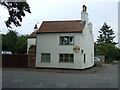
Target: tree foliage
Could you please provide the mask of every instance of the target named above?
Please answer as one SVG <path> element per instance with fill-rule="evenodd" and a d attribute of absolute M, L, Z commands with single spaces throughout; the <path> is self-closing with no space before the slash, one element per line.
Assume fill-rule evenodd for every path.
<path fill-rule="evenodd" d="M 117 44 L 113 41 L 114 37 L 115 39 L 114 32 L 111 28 L 110 30 L 110 26 L 108 26 L 105 22 L 104 24 L 100 30 L 99 33 L 100 33 L 98 37 L 97 42 L 98 44 L 102 44 L 106 43 Z"/>
<path fill-rule="evenodd" d="M 17 54 L 25 54 L 27 50 L 27 36 L 25 35 L 21 35 L 20 37 L 16 31 L 9 30 L 7 34 L 2 34 L 2 50 L 5 51 L 12 51 L 13 54 L 19 53 Z"/>
<path fill-rule="evenodd" d="M 16 42 L 15 49 L 16 53 L 18 53 L 22 54 L 26 53 L 27 49 L 27 36 L 23 35 L 22 35 L 18 37 Z"/>
<path fill-rule="evenodd" d="M 7 8 L 9 15 L 8 19 L 5 23 L 7 27 L 11 28 L 11 24 L 13 23 L 16 27 L 21 26 L 20 22 L 22 22 L 22 17 L 26 16 L 25 15 L 25 12 L 31 13 L 30 8 L 27 2 L 7 2 L 4 0 L 1 2 L 0 3 L 1 5 Z"/>
<path fill-rule="evenodd" d="M 15 44 L 17 40 L 17 36 L 18 38 L 17 33 L 17 32 L 11 30 L 10 29 L 6 35 L 2 35 L 2 50 L 4 51 L 8 50 L 6 51 L 10 51 L 14 52 L 15 51 L 14 48 Z"/>
<path fill-rule="evenodd" d="M 120 51 L 119 50 L 114 44 L 106 43 L 108 44 L 96 44 L 95 47 L 95 56 L 104 55 L 107 61 L 108 60 L 115 60 L 118 59 L 116 60 L 120 59 L 119 56 Z"/>
<path fill-rule="evenodd" d="M 94 49 L 95 53 L 95 57 L 96 56 L 102 55 L 105 56 L 105 60 L 108 62 L 114 60 L 120 60 L 120 55 L 119 57 L 120 53 L 120 50 L 114 45 L 118 44 L 113 41 L 115 37 L 114 34 L 113 30 L 109 28 L 111 27 L 109 26 L 105 23 L 104 24 L 100 30 L 99 33 L 100 33 L 96 42 L 97 42 L 95 45 Z"/>

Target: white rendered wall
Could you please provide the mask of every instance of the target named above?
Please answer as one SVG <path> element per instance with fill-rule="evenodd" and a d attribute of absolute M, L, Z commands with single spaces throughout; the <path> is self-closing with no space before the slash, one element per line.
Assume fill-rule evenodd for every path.
<path fill-rule="evenodd" d="M 28 52 L 28 51 L 31 45 L 36 45 L 36 38 L 28 38 L 27 43 L 28 41 L 27 46 L 27 54 Z"/>
<path fill-rule="evenodd" d="M 94 40 L 92 32 L 92 24 L 90 23 L 87 24 L 89 25 L 86 25 L 84 29 L 85 29 L 83 32 L 84 39 L 83 37 L 84 43 L 84 54 L 86 54 L 86 63 L 83 63 L 83 66 L 81 67 L 85 68 L 90 67 L 94 65 Z"/>
<path fill-rule="evenodd" d="M 90 63 L 84 64 L 84 59 L 83 55 L 81 51 L 78 53 L 74 53 L 73 51 L 73 47 L 76 46 L 80 46 L 80 50 L 86 48 L 85 44 L 84 46 L 83 34 L 81 33 L 48 33 L 44 34 L 38 34 L 37 37 L 37 46 L 36 61 L 36 67 L 48 67 L 63 68 L 67 68 L 82 69 L 93 65 Z M 60 63 L 59 60 L 59 54 L 62 53 L 74 54 L 74 63 Z M 74 36 L 74 45 L 59 45 L 59 37 L 62 36 Z M 50 63 L 41 62 L 41 53 L 50 53 L 51 55 L 51 59 Z M 87 47 L 90 46 L 88 43 Z M 89 65 L 90 64 L 92 65 Z"/>
<path fill-rule="evenodd" d="M 81 21 L 86 21 L 86 23 L 85 27 L 83 31 L 83 35 L 84 47 L 84 51 L 83 49 L 84 52 L 82 53 L 86 55 L 86 63 L 84 63 L 82 64 L 82 68 L 85 68 L 90 67 L 94 65 L 94 38 L 92 32 L 93 29 L 91 21 L 89 24 L 88 21 L 89 23 L 88 18 L 88 13 L 86 11 L 82 11 L 81 14 Z"/>

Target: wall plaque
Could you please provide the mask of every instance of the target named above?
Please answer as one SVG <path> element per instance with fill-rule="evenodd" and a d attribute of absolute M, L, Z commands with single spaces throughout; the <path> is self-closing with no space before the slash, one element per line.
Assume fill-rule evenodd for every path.
<path fill-rule="evenodd" d="M 74 52 L 76 53 L 80 52 L 80 47 L 78 46 L 74 46 L 73 49 Z"/>

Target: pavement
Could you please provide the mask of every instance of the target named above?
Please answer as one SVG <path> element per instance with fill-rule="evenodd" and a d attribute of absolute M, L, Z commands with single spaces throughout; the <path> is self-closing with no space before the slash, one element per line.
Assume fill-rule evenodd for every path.
<path fill-rule="evenodd" d="M 43 69 L 39 68 L 40 69 L 32 68 L 2 68 L 2 70 L 10 70 L 23 71 L 27 71 L 40 72 L 49 72 L 62 73 L 75 73 L 88 74 L 93 74 L 97 72 L 107 68 L 113 65 L 111 64 L 103 64 L 103 66 L 99 67 L 98 66 L 94 66 L 90 68 L 85 69 L 81 70 L 83 69 L 80 70 L 72 69 L 73 70 L 69 69 L 65 70 L 67 69 L 45 69 L 41 68 Z"/>

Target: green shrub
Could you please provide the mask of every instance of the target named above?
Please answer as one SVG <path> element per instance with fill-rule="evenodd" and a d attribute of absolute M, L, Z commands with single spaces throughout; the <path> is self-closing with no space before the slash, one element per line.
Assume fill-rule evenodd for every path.
<path fill-rule="evenodd" d="M 109 60 L 111 59 L 107 60 L 109 59 L 105 60 L 105 63 L 109 64 L 114 62 L 112 61 L 114 60 Z"/>

